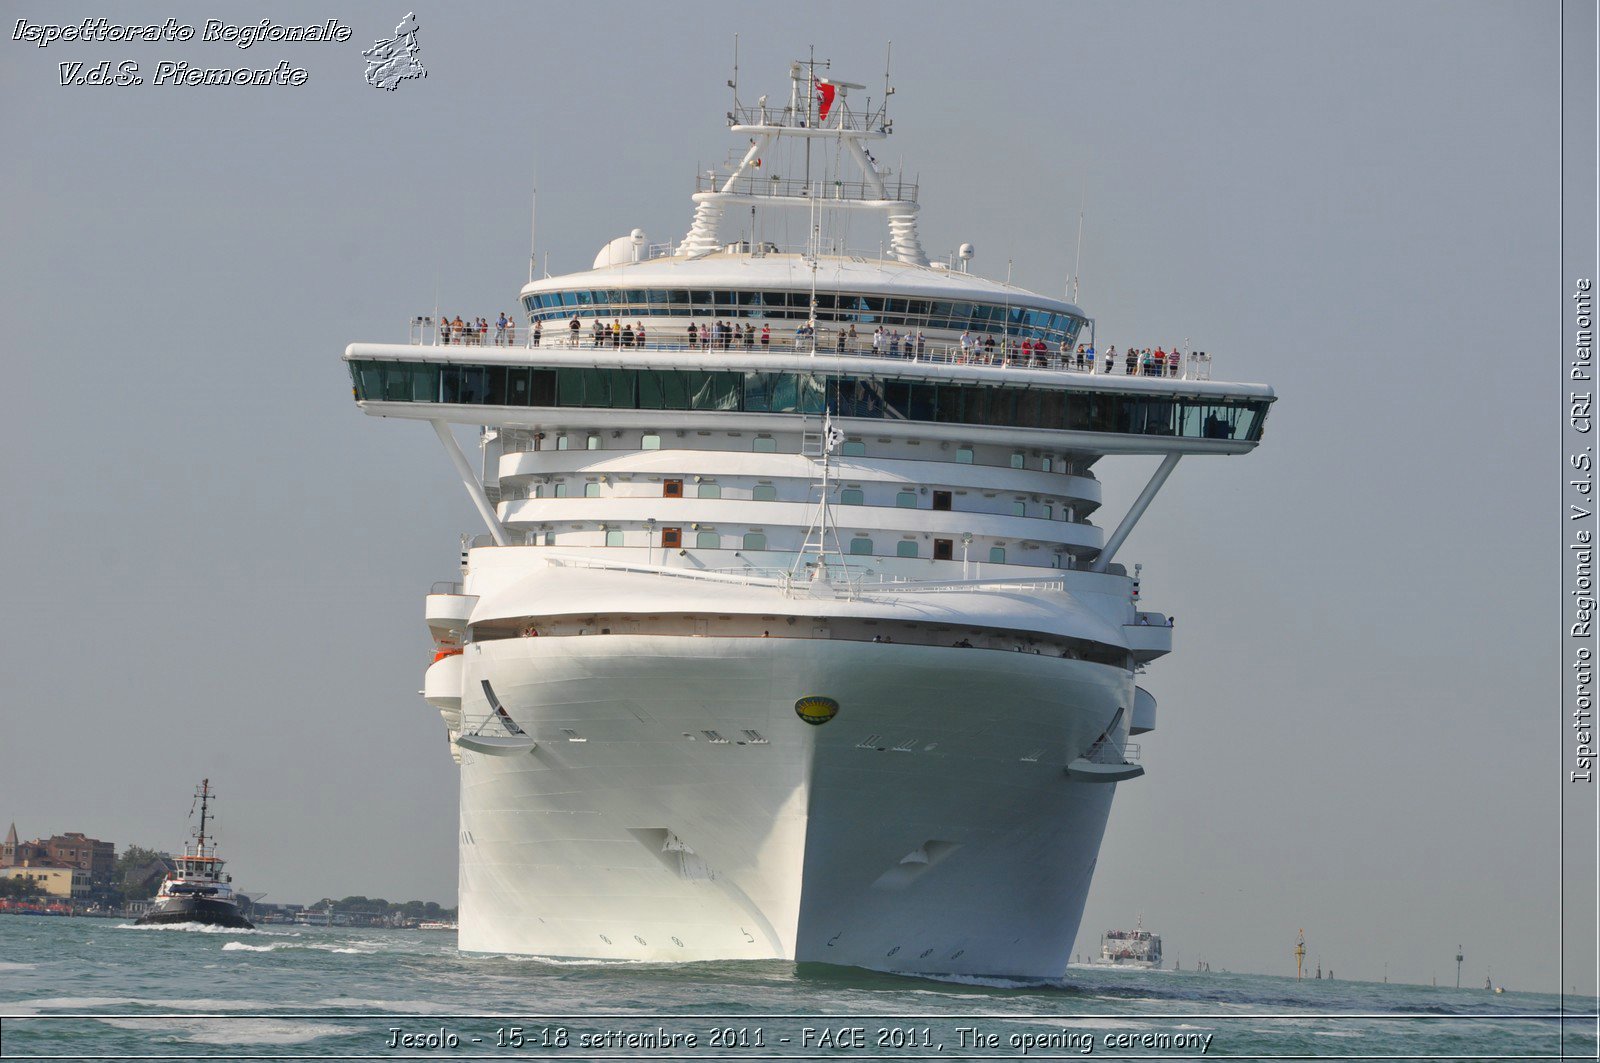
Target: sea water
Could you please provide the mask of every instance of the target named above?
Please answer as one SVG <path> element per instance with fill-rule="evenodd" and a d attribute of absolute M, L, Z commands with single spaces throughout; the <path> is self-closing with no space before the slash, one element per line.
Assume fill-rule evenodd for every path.
<path fill-rule="evenodd" d="M 1071 967 L 1060 980 L 955 979 L 938 981 L 820 965 L 768 962 L 661 965 L 461 954 L 452 932 L 283 927 L 246 931 L 188 926 L 142 928 L 121 920 L 0 916 L 0 1059 L 367 1059 L 417 1058 L 528 1059 L 949 1059 L 1184 1058 L 1503 1059 L 1597 1058 L 1593 1001 L 1544 994 L 1240 974 Z"/>

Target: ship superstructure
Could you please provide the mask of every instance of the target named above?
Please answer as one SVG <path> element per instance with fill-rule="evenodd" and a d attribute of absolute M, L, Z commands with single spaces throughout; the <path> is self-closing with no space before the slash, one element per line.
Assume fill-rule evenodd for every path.
<path fill-rule="evenodd" d="M 1133 930 L 1108 930 L 1102 936 L 1099 962 L 1114 965 L 1156 969 L 1162 966 L 1162 947 L 1160 935 L 1142 928 L 1142 916 Z"/>
<path fill-rule="evenodd" d="M 1094 328 L 1080 307 L 971 274 L 971 249 L 930 263 L 916 231 L 917 193 L 879 167 L 868 146 L 893 130 L 884 108 L 851 109 L 852 86 L 795 63 L 787 105 L 733 105 L 728 122 L 742 146 L 727 167 L 702 175 L 687 237 L 653 246 L 638 229 L 603 246 L 591 270 L 528 282 L 516 342 L 467 342 L 417 318 L 409 344 L 352 344 L 344 354 L 364 413 L 431 423 L 488 530 L 464 550 L 462 581 L 435 587 L 425 606 L 436 649 L 423 694 L 441 713 L 460 772 L 460 947 L 470 951 L 663 961 L 788 958 L 911 972 L 1059 976 L 1070 954 L 1116 783 L 1141 774 L 1131 737 L 1154 728 L 1155 702 L 1136 674 L 1172 646 L 1169 618 L 1142 606 L 1138 579 L 1113 558 L 1183 454 L 1246 454 L 1259 442 L 1272 390 L 1209 380 L 1198 359 L 1172 360 L 1173 376 L 1128 376 L 1081 368 L 1074 350 Z M 1096 463 L 1107 454 L 1147 455 L 1158 464 L 1136 503 L 1105 533 Z M 876 213 L 889 237 L 872 253 L 850 252 L 842 235 Z M 480 468 L 461 450 L 451 425 L 479 427 Z M 784 249 L 776 216 L 798 217 L 805 245 Z"/>

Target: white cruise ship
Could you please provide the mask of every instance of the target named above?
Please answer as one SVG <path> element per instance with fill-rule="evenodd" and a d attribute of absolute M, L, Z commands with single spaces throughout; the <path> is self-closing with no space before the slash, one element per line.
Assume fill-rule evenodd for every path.
<path fill-rule="evenodd" d="M 893 130 L 882 103 L 811 62 L 794 64 L 786 102 L 733 103 L 727 119 L 738 146 L 724 166 L 699 175 L 692 226 L 680 242 L 652 245 L 639 230 L 604 244 L 591 270 L 529 281 L 514 331 L 466 335 L 417 317 L 408 343 L 350 345 L 344 356 L 366 415 L 430 422 L 488 530 L 463 551 L 461 582 L 436 586 L 425 606 L 437 653 L 423 681 L 460 768 L 460 946 L 464 951 L 643 961 L 792 959 L 923 974 L 1060 976 L 1071 952 L 1116 784 L 1142 773 L 1131 737 L 1155 727 L 1156 700 L 1136 683 L 1145 664 L 1170 650 L 1172 625 L 1147 609 L 1116 552 L 1183 455 L 1243 455 L 1256 447 L 1273 394 L 1268 386 L 1214 382 L 1200 355 L 1174 356 L 1160 377 L 1076 359 L 1094 324 L 1078 306 L 976 276 L 970 249 L 930 262 L 917 235 L 917 189 L 876 162 L 870 148 Z M 1102 522 L 1096 464 L 1106 454 L 1150 456 L 1153 474 L 1131 509 Z M 478 426 L 481 461 L 462 452 L 451 425 Z M 783 232 L 804 233 L 804 247 L 778 246 Z M 852 230 L 871 250 L 849 250 Z"/>

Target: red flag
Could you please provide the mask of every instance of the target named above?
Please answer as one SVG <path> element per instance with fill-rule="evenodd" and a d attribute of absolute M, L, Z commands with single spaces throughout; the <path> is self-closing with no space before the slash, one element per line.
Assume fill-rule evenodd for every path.
<path fill-rule="evenodd" d="M 826 120 L 836 94 L 836 87 L 825 80 L 819 80 L 816 84 L 816 91 L 819 103 L 819 110 L 818 114 L 819 120 Z"/>

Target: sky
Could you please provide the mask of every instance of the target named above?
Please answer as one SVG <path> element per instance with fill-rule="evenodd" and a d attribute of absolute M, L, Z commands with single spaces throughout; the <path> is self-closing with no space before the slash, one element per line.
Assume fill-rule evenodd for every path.
<path fill-rule="evenodd" d="M 1215 377 L 1272 384 L 1280 395 L 1257 453 L 1185 460 L 1118 557 L 1143 564 L 1145 602 L 1179 617 L 1177 649 L 1141 679 L 1160 701 L 1159 729 L 1141 739 L 1147 776 L 1119 788 L 1076 950 L 1141 916 L 1183 965 L 1292 974 L 1294 937 L 1343 979 L 1450 980 L 1459 943 L 1466 983 L 1593 992 L 1593 838 L 1562 836 L 1561 443 L 1560 10 L 1554 2 L 1098 3 L 942 3 L 438 5 L 416 9 L 426 77 L 385 93 L 363 83 L 361 50 L 390 32 L 405 8 L 307 3 L 202 6 L 177 1 L 99 6 L 10 3 L 0 51 L 0 316 L 8 390 L 0 538 L 5 713 L 0 716 L 0 817 L 28 837 L 70 830 L 164 849 L 182 845 L 192 786 L 208 775 L 219 792 L 219 833 L 240 887 L 283 903 L 350 894 L 454 901 L 456 773 L 437 714 L 415 695 L 430 652 L 421 596 L 457 571 L 459 535 L 483 530 L 430 430 L 360 416 L 340 356 L 349 341 L 402 341 L 412 314 L 510 311 L 528 270 L 530 187 L 539 185 L 538 252 L 554 273 L 587 268 L 601 244 L 638 226 L 657 242 L 688 230 L 693 173 L 724 158 L 734 33 L 743 96 L 785 93 L 787 63 L 814 45 L 837 77 L 879 86 L 892 40 L 895 134 L 878 154 L 921 180 L 923 243 L 934 256 L 975 243 L 974 271 L 1060 296 L 1075 266 L 1079 203 L 1084 207 L 1079 296 L 1103 343 L 1190 344 L 1212 353 Z M 52 23 L 102 15 L 117 21 L 345 22 L 348 43 L 32 43 L 10 39 L 15 19 Z M 59 62 L 267 66 L 285 59 L 309 72 L 298 87 L 61 86 Z M 1106 515 L 1121 513 L 1145 481 L 1148 460 L 1105 461 Z M 1591 958 L 1561 974 L 1562 925 Z M 1579 904 L 1559 909 L 1562 854 Z"/>

